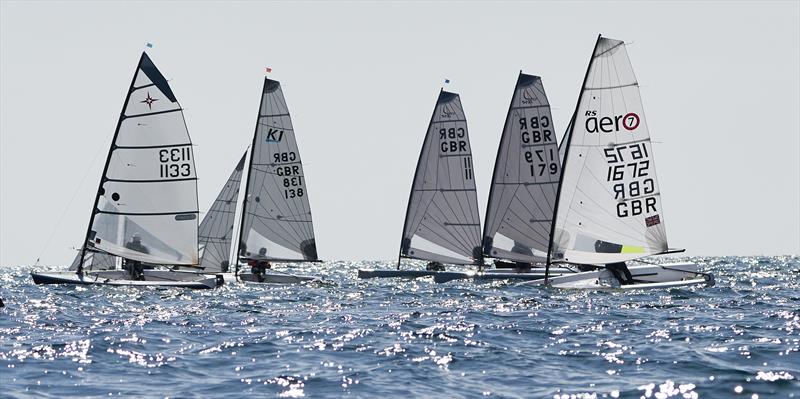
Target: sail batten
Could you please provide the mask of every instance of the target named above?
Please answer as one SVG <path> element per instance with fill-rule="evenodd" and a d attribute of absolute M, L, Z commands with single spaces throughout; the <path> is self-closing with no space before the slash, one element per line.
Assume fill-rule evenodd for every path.
<path fill-rule="evenodd" d="M 410 258 L 454 264 L 481 264 L 482 259 L 480 248 L 480 226 L 471 150 L 465 116 L 458 94 L 441 91 L 424 140 L 411 189 L 401 243 L 400 256 Z"/>
<path fill-rule="evenodd" d="M 551 259 L 555 262 L 602 264 L 621 262 L 668 251 L 664 218 L 650 137 L 641 101 L 638 82 L 633 72 L 624 41 L 600 37 L 595 47 L 572 122 L 566 136 L 564 172 L 552 241 Z"/>
<path fill-rule="evenodd" d="M 166 80 L 147 55 L 143 52 L 126 97 L 108 155 L 87 234 L 86 247 L 81 254 L 83 261 L 78 263 L 78 271 L 82 270 L 87 253 L 90 249 L 133 260 L 162 265 L 196 265 L 198 261 L 197 234 L 197 198 L 196 173 L 190 137 L 184 119 L 182 110 Z"/>
<path fill-rule="evenodd" d="M 237 256 L 243 260 L 314 261 L 318 260 L 305 176 L 289 111 L 279 82 L 265 79 L 251 152 L 242 216 L 241 231 Z"/>
<path fill-rule="evenodd" d="M 560 158 L 549 104 L 540 77 L 520 73 L 514 91 L 498 149 L 487 208 L 483 241 L 483 252 L 485 256 L 527 263 L 546 261 L 555 200 L 561 169 Z"/>

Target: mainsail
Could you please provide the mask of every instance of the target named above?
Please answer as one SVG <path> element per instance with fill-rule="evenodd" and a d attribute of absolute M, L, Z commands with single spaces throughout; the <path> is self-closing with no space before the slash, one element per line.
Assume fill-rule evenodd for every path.
<path fill-rule="evenodd" d="M 566 141 L 562 180 L 557 204 L 555 229 L 553 233 L 551 260 L 587 264 L 608 264 L 665 252 L 668 248 L 660 195 L 649 132 L 643 111 L 639 88 L 623 41 L 599 37 L 588 69 L 580 97 Z"/>
<path fill-rule="evenodd" d="M 257 259 L 296 261 L 318 261 L 311 214 L 303 168 L 291 120 L 279 81 L 265 79 L 255 133 L 253 140 L 244 203 L 238 255 L 244 259 Z"/>
<path fill-rule="evenodd" d="M 466 122 L 459 95 L 441 90 L 439 95 L 420 154 L 410 195 L 403 232 L 400 254 L 404 257 L 455 264 L 482 264 L 480 225 L 471 151 Z"/>
<path fill-rule="evenodd" d="M 240 184 L 247 152 L 245 152 L 218 195 L 200 224 L 198 237 L 201 254 L 199 266 L 206 271 L 215 272 L 228 272 L 230 252 Z"/>
<path fill-rule="evenodd" d="M 192 146 L 181 108 L 168 83 L 147 55 L 143 53 L 139 62 L 119 119 L 98 191 L 86 240 L 86 247 L 81 256 L 85 258 L 89 248 L 125 258 L 153 264 L 170 265 L 194 265 L 198 264 L 197 225 L 198 206 L 195 169 Z"/>
<path fill-rule="evenodd" d="M 549 104 L 540 77 L 520 73 L 509 109 L 497 154 L 484 227 L 483 252 L 485 256 L 529 263 L 546 261 L 555 200 L 561 169 L 558 147 Z"/>

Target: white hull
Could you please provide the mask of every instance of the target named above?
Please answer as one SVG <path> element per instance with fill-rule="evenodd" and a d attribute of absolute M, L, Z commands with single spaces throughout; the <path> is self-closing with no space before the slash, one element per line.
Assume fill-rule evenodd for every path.
<path fill-rule="evenodd" d="M 629 266 L 629 269 L 636 283 L 627 285 L 621 285 L 611 272 L 605 269 L 595 271 L 583 272 L 549 278 L 549 286 L 554 288 L 567 289 L 608 290 L 617 290 L 658 289 L 692 286 L 698 285 L 713 286 L 714 282 L 713 276 L 709 274 L 698 274 L 698 265 L 691 263 L 675 263 L 677 264 Z M 529 281 L 519 285 L 535 285 L 540 286 L 544 285 L 544 280 Z"/>
<path fill-rule="evenodd" d="M 504 280 L 536 280 L 545 278 L 545 268 L 532 268 L 530 272 L 515 272 L 514 269 L 490 269 L 482 271 L 450 272 L 439 272 L 434 275 L 434 281 L 438 283 L 445 283 L 453 280 L 462 279 L 471 279 L 475 281 Z M 550 267 L 550 276 L 558 276 L 576 273 L 573 269 L 558 267 Z"/>
<path fill-rule="evenodd" d="M 41 284 L 101 285 L 148 287 L 172 287 L 202 289 L 209 289 L 214 288 L 221 284 L 223 280 L 213 275 L 157 270 L 144 270 L 144 280 L 131 280 L 128 273 L 124 271 L 106 271 L 86 272 L 80 275 L 73 271 L 31 273 L 34 283 Z"/>

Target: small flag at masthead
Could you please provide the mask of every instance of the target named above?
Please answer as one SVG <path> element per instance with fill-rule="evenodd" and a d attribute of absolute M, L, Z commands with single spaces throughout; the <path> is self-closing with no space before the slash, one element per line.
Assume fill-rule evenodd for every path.
<path fill-rule="evenodd" d="M 146 45 L 146 47 L 151 48 L 153 48 L 154 45 L 150 42 L 147 42 Z"/>

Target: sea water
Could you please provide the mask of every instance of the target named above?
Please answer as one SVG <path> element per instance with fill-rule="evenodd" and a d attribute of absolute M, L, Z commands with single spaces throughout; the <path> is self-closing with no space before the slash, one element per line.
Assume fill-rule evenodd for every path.
<path fill-rule="evenodd" d="M 800 398 L 800 256 L 780 257 L 717 257 L 687 258 L 716 275 L 716 287 L 629 292 L 578 292 L 516 286 L 509 282 L 474 283 L 466 281 L 437 284 L 430 279 L 357 279 L 357 268 L 391 268 L 392 262 L 331 262 L 283 267 L 290 271 L 321 276 L 325 281 L 299 285 L 228 284 L 215 290 L 107 287 L 35 286 L 29 276 L 30 267 L 0 267 L 0 295 L 7 305 L 0 310 L 0 397 L 126 396 L 131 397 L 237 397 L 249 395 L 288 397 L 389 397 L 664 398 Z"/>

